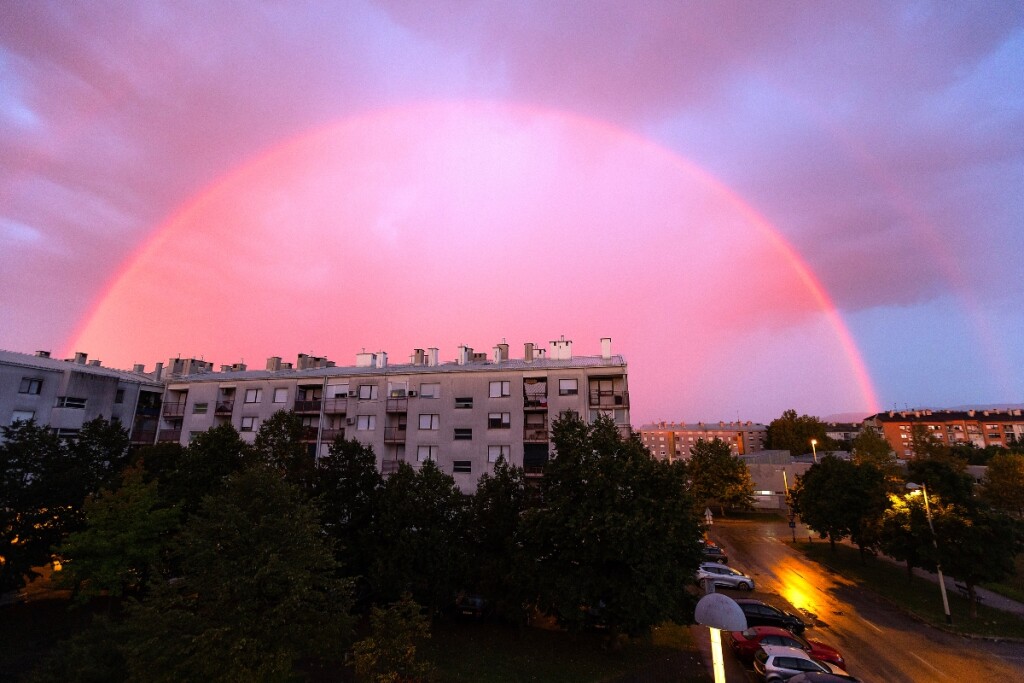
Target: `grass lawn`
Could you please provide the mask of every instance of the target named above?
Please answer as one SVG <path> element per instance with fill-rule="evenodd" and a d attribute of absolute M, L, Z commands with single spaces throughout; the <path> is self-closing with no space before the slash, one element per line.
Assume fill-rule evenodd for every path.
<path fill-rule="evenodd" d="M 797 544 L 798 548 L 813 560 L 829 567 L 841 575 L 857 582 L 931 624 L 946 627 L 938 584 L 916 576 L 908 583 L 905 566 L 870 556 L 863 563 L 856 548 L 837 543 L 835 554 L 830 550 L 827 542 Z M 978 618 L 971 620 L 968 614 L 968 601 L 955 591 L 949 591 L 948 596 L 953 623 L 952 629 L 958 633 L 990 636 L 1024 638 L 1024 618 L 983 605 L 978 605 Z"/>
<path fill-rule="evenodd" d="M 631 640 L 620 651 L 612 652 L 603 647 L 604 635 L 599 632 L 573 636 L 563 632 L 511 627 L 494 623 L 439 622 L 434 625 L 431 640 L 423 647 L 424 653 L 437 667 L 438 680 L 447 682 L 510 683 L 533 681 L 576 683 L 580 682 L 685 681 L 706 682 L 711 680 L 700 658 L 688 627 L 666 624 L 655 630 L 649 637 Z"/>
<path fill-rule="evenodd" d="M 1024 554 L 1016 555 L 1015 562 L 1016 571 L 1014 575 L 1009 577 L 1002 582 L 998 583 L 985 584 L 984 587 L 1007 597 L 1024 603 Z"/>

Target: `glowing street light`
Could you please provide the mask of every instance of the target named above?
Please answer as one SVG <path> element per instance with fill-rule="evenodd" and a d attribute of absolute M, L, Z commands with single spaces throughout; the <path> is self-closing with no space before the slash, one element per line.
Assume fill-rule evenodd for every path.
<path fill-rule="evenodd" d="M 933 546 L 936 552 L 936 567 L 946 620 L 947 624 L 952 625 L 952 620 L 946 590 L 944 579 L 938 557 L 938 550 L 937 537 L 934 530 L 926 486 L 923 484 L 919 485 L 913 482 L 908 482 L 905 487 L 914 493 L 910 495 L 915 495 L 919 492 L 923 495 L 927 519 L 932 536 Z"/>
<path fill-rule="evenodd" d="M 812 451 L 813 461 L 817 464 L 816 449 L 817 439 L 811 438 L 810 443 L 812 447 Z"/>

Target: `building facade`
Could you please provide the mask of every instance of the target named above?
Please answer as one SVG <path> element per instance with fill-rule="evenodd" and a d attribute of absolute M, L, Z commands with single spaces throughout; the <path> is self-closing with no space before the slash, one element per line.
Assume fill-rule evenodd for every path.
<path fill-rule="evenodd" d="M 98 417 L 119 422 L 126 428 L 136 443 L 151 443 L 156 436 L 157 422 L 164 386 L 152 376 L 145 374 L 139 365 L 131 372 L 103 367 L 98 360 L 88 360 L 85 353 L 77 353 L 74 358 L 65 360 L 51 358 L 49 352 L 39 351 L 34 355 L 0 351 L 0 425 L 11 425 L 15 422 L 33 420 L 61 435 L 74 436 L 85 423 Z"/>
<path fill-rule="evenodd" d="M 865 419 L 864 425 L 872 427 L 884 436 L 898 458 L 907 459 L 914 457 L 912 433 L 915 426 L 922 427 L 939 441 L 948 445 L 969 443 L 981 448 L 992 445 L 1007 447 L 1024 443 L 1024 416 L 1019 408 L 1003 410 L 970 410 L 962 411 L 934 410 L 890 411 L 873 415 Z"/>
<path fill-rule="evenodd" d="M 220 424 L 232 424 L 248 441 L 253 439 L 261 424 L 279 410 L 293 410 L 302 418 L 311 455 L 324 455 L 336 437 L 353 438 L 374 448 L 382 472 L 394 472 L 402 461 L 417 466 L 430 459 L 452 476 L 463 491 L 473 491 L 481 474 L 492 471 L 499 457 L 524 468 L 528 476 L 539 476 L 550 451 L 549 425 L 564 411 L 574 411 L 589 421 L 606 414 L 626 433 L 630 430 L 627 367 L 623 357 L 611 354 L 611 339 L 602 339 L 602 355 L 573 357 L 571 340 L 552 341 L 547 351 L 526 343 L 523 358 L 510 359 L 507 343 L 495 346 L 492 357 L 463 346 L 456 361 L 439 362 L 437 349 L 415 349 L 407 363 L 389 364 L 386 353 L 359 353 L 354 366 L 340 367 L 325 358 L 300 355 L 295 365 L 270 357 L 264 370 L 250 370 L 241 365 L 223 366 L 217 372 L 199 360 L 178 361 L 167 368 L 157 441 L 186 444 L 198 434 Z"/>
<path fill-rule="evenodd" d="M 744 455 L 764 450 L 767 436 L 767 427 L 762 424 L 750 422 L 727 422 L 722 421 L 715 423 L 684 423 L 662 422 L 647 424 L 639 428 L 641 439 L 655 458 L 671 460 L 690 458 L 690 449 L 700 438 L 708 441 L 718 438 L 729 444 L 734 455 Z"/>

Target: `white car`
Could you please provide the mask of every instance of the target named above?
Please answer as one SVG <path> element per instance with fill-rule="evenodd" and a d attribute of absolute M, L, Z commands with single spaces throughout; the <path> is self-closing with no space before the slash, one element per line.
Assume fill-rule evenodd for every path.
<path fill-rule="evenodd" d="M 819 672 L 833 674 L 846 675 L 846 671 L 835 665 L 811 658 L 807 652 L 799 648 L 777 645 L 764 645 L 755 653 L 753 664 L 754 671 L 760 679 L 769 683 L 785 681 L 801 673 Z"/>
<path fill-rule="evenodd" d="M 746 591 L 753 590 L 755 583 L 752 578 L 733 568 L 716 562 L 705 562 L 700 564 L 696 577 L 698 582 L 713 581 L 716 587 L 734 588 Z"/>

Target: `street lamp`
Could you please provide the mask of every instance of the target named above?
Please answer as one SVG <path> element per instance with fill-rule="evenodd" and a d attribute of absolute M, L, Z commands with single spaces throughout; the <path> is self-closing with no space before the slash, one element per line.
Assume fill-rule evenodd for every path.
<path fill-rule="evenodd" d="M 816 450 L 817 439 L 811 438 L 810 443 L 812 446 L 812 454 L 814 463 L 817 463 Z"/>
<path fill-rule="evenodd" d="M 936 552 L 936 567 L 946 620 L 947 624 L 952 625 L 952 619 L 947 596 L 945 583 L 938 556 L 938 550 L 937 537 L 935 533 L 931 515 L 926 485 L 923 484 L 919 485 L 913 482 L 907 482 L 906 488 L 915 493 L 919 491 L 923 495 L 927 521 L 932 535 L 933 546 Z"/>

